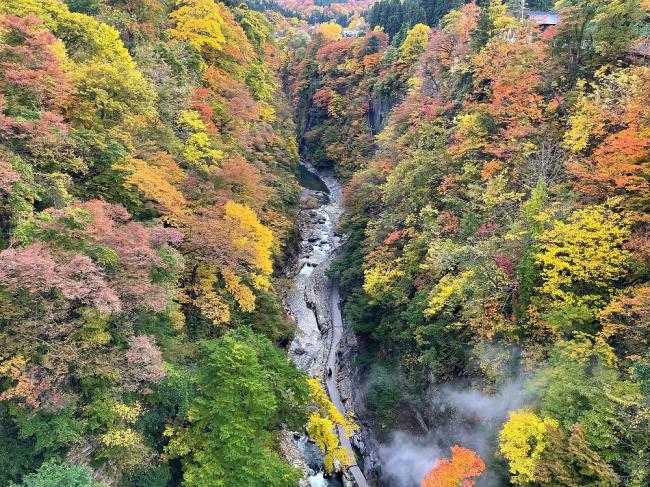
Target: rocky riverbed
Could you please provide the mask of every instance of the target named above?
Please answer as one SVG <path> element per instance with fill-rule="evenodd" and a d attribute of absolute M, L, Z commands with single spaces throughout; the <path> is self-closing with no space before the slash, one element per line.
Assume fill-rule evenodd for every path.
<path fill-rule="evenodd" d="M 293 285 L 284 296 L 288 313 L 297 323 L 297 334 L 290 347 L 289 354 L 297 365 L 314 377 L 322 377 L 329 348 L 327 336 L 331 323 L 329 300 L 330 281 L 326 272 L 335 256 L 335 252 L 342 243 L 341 236 L 335 231 L 342 213 L 341 204 L 341 187 L 334 178 L 327 178 L 326 192 L 315 188 L 319 186 L 313 183 L 302 190 L 298 220 L 300 239 L 297 257 L 288 272 Z M 303 169 L 308 169 L 314 178 L 316 172 L 303 162 Z"/>
<path fill-rule="evenodd" d="M 321 378 L 325 383 L 330 398 L 342 413 L 355 409 L 355 401 L 352 360 L 356 347 L 353 334 L 344 325 L 339 308 L 338 288 L 326 274 L 345 238 L 337 233 L 337 226 L 342 213 L 341 198 L 341 187 L 336 178 L 331 175 L 319 173 L 303 161 L 301 182 L 303 186 L 298 222 L 300 237 L 298 252 L 292 264 L 288 266 L 287 273 L 293 284 L 285 293 L 284 300 L 289 315 L 295 319 L 297 326 L 296 336 L 289 349 L 289 354 L 296 364 L 312 376 Z M 341 486 L 340 480 L 325 477 L 317 458 L 318 454 L 302 434 L 294 434 L 293 448 L 288 445 L 287 436 L 282 439 L 283 448 L 285 456 L 307 473 L 301 486 Z M 349 440 L 340 434 L 342 444 L 349 447 L 354 444 L 359 461 L 344 474 L 342 481 L 346 487 L 364 487 L 368 485 L 362 469 L 375 463 L 374 455 L 369 455 L 363 431 Z M 301 454 L 302 464 L 295 458 L 296 450 Z M 332 376 L 327 379 L 327 369 L 332 369 Z"/>

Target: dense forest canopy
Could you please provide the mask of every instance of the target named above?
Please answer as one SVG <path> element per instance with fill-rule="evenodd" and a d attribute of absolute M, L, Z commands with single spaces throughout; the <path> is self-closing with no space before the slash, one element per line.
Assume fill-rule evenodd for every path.
<path fill-rule="evenodd" d="M 650 482 L 650 5 L 647 0 L 465 1 L 445 0 L 312 1 L 122 0 L 0 0 L 0 485 L 34 487 L 297 486 L 304 473 L 291 465 L 278 440 L 285 431 L 304 431 L 322 449 L 328 474 L 352 464 L 351 453 L 340 446 L 336 426 L 350 434 L 358 426 L 334 407 L 320 383 L 295 366 L 285 352 L 296 331 L 282 304 L 282 268 L 296 246 L 299 191 L 296 174 L 300 155 L 319 169 L 334 171 L 344 184 L 346 245 L 330 272 L 340 280 L 347 319 L 359 341 L 360 394 L 368 416 L 362 421 L 385 446 L 397 430 L 433 441 L 441 454 L 424 462 L 431 471 L 383 469 L 383 480 L 391 485 L 649 486 Z M 441 397 L 464 397 L 468 394 L 496 407 L 491 416 Z M 541 21 L 534 10 L 553 13 Z"/>

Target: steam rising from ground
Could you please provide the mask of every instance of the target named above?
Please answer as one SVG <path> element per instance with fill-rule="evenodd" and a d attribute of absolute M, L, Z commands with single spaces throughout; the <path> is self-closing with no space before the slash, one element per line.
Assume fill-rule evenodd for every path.
<path fill-rule="evenodd" d="M 390 486 L 403 487 L 417 487 L 428 470 L 440 459 L 449 457 L 449 447 L 456 444 L 475 450 L 486 461 L 493 453 L 496 442 L 496 437 L 501 425 L 507 418 L 508 411 L 518 409 L 526 402 L 526 395 L 523 389 L 523 380 L 506 383 L 495 395 L 488 395 L 475 390 L 463 390 L 448 386 L 442 387 L 431 402 L 437 415 L 443 418 L 440 425 L 433 425 L 431 433 L 425 437 L 417 437 L 407 432 L 396 432 L 389 443 L 380 446 L 379 453 L 382 460 L 384 475 L 391 479 Z M 482 477 L 479 486 L 495 486 L 499 485 L 494 475 L 488 471 Z"/>
<path fill-rule="evenodd" d="M 428 438 L 416 438 L 405 432 L 396 432 L 393 436 L 392 441 L 388 444 L 380 446 L 379 453 L 382 460 L 382 468 L 385 475 L 390 477 L 393 482 L 401 487 L 417 485 L 432 466 L 436 460 L 444 456 L 444 451 L 437 447 L 434 441 Z"/>

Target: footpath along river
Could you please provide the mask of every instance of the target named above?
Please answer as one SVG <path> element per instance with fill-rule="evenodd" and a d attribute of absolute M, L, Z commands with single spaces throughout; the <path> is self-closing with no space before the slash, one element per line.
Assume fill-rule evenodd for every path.
<path fill-rule="evenodd" d="M 296 336 L 290 347 L 289 353 L 294 362 L 311 376 L 325 379 L 326 390 L 333 403 L 343 415 L 347 412 L 339 391 L 339 366 L 337 355 L 344 330 L 344 325 L 341 313 L 338 283 L 330 279 L 326 274 L 343 240 L 336 230 L 342 212 L 341 197 L 341 187 L 337 179 L 331 175 L 319 173 L 306 162 L 301 160 L 300 181 L 302 188 L 299 221 L 300 240 L 296 265 L 292 267 L 291 276 L 293 286 L 285 293 L 285 303 L 288 312 L 297 322 Z M 314 467 L 314 447 L 302 436 L 297 441 L 298 448 L 312 470 L 308 485 L 314 487 L 342 485 L 337 479 L 326 478 L 318 467 Z M 369 486 L 356 461 L 350 468 L 346 485 Z M 350 438 L 339 428 L 338 433 L 342 445 L 352 451 Z"/>

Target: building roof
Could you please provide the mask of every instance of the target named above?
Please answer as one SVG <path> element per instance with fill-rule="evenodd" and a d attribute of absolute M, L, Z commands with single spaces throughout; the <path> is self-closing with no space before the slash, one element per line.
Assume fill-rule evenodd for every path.
<path fill-rule="evenodd" d="M 360 30 L 356 29 L 343 29 L 342 33 L 343 37 L 358 37 L 360 33 Z"/>

